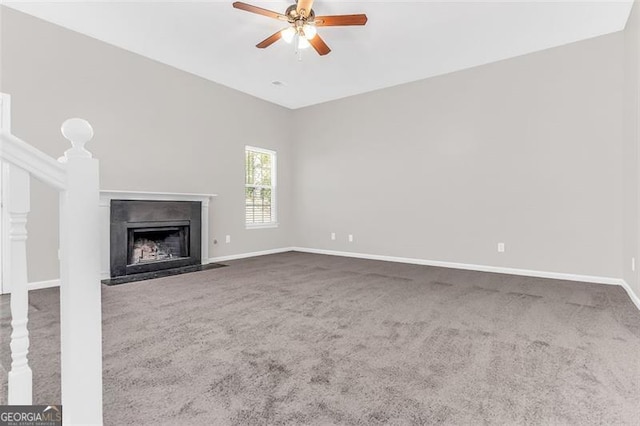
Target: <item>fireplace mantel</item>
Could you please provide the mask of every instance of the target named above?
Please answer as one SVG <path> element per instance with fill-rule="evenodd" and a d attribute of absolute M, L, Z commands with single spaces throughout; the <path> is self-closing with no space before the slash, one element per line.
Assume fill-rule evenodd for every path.
<path fill-rule="evenodd" d="M 201 202 L 208 207 L 211 198 L 216 197 L 217 194 L 180 193 L 149 192 L 132 191 L 100 190 L 100 202 L 101 206 L 109 206 L 112 199 L 125 200 L 144 200 L 167 201 L 197 201 Z"/>
<path fill-rule="evenodd" d="M 209 257 L 208 253 L 209 243 L 209 208 L 210 200 L 218 194 L 176 193 L 150 192 L 134 191 L 102 190 L 100 194 L 101 226 L 101 271 L 102 279 L 106 279 L 110 277 L 110 210 L 111 200 L 138 200 L 161 201 L 193 201 L 200 202 L 202 207 L 202 218 L 201 259 L 203 265 L 209 263 Z"/>

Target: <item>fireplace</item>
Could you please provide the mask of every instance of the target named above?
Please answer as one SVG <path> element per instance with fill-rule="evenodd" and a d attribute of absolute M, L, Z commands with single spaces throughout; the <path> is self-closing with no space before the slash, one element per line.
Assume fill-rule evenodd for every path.
<path fill-rule="evenodd" d="M 189 246 L 188 241 L 190 224 L 186 221 L 181 224 L 159 226 L 161 225 L 156 223 L 146 224 L 142 227 L 138 226 L 134 228 L 129 229 L 128 240 L 128 265 L 142 264 L 142 263 L 166 261 L 189 257 Z"/>
<path fill-rule="evenodd" d="M 135 274 L 146 273 L 201 264 L 201 203 L 185 201 L 112 200 L 111 205 L 111 230 L 110 246 L 111 274 L 112 278 Z"/>

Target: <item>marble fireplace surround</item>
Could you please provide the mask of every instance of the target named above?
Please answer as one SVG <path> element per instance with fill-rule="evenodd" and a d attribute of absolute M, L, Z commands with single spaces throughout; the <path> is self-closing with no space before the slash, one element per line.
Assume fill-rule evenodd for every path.
<path fill-rule="evenodd" d="M 136 200 L 159 201 L 192 201 L 201 202 L 202 215 L 201 234 L 201 264 L 209 264 L 209 206 L 211 199 L 218 194 L 173 193 L 132 191 L 102 190 L 100 193 L 100 218 L 101 240 L 101 279 L 110 279 L 110 212 L 111 200 Z"/>

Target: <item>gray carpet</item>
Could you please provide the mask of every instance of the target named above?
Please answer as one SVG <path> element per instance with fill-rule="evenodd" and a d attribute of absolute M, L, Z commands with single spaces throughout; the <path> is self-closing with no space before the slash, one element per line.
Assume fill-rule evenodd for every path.
<path fill-rule="evenodd" d="M 297 253 L 286 253 L 232 262 L 225 268 L 111 287 L 103 287 L 104 357 L 104 416 L 106 425 L 399 424 L 570 424 L 637 425 L 640 414 L 640 314 L 621 287 L 539 279 Z M 34 371 L 34 402 L 59 403 L 58 291 L 50 289 L 30 292 L 31 363 Z M 8 297 L 0 297 L 1 367 L 9 366 L 9 326 Z M 3 384 L 0 403 L 6 401 L 6 383 Z"/>

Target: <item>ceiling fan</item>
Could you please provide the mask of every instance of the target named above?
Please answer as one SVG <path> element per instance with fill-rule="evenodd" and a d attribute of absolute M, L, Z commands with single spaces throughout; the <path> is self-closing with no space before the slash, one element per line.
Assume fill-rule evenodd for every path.
<path fill-rule="evenodd" d="M 289 23 L 288 27 L 275 33 L 255 46 L 259 48 L 266 48 L 282 38 L 288 43 L 294 43 L 297 51 L 311 46 L 322 56 L 328 54 L 331 50 L 322 38 L 317 33 L 317 27 L 330 26 L 344 26 L 365 25 L 368 19 L 365 14 L 317 16 L 312 8 L 314 0 L 297 0 L 297 4 L 289 6 L 283 14 L 241 2 L 234 2 L 232 7 L 242 10 L 280 20 Z"/>

